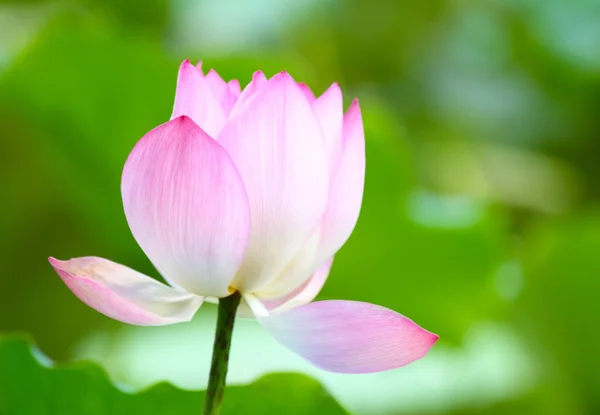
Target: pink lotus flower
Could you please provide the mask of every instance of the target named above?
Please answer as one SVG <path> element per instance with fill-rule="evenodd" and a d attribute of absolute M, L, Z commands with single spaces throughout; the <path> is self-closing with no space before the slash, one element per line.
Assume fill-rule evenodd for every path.
<path fill-rule="evenodd" d="M 424 356 L 438 338 L 398 313 L 376 305 L 351 301 L 323 301 L 311 303 L 325 282 L 335 254 L 350 236 L 358 217 L 363 193 L 365 162 L 364 136 L 359 103 L 355 100 L 344 115 L 341 90 L 336 83 L 317 99 L 306 85 L 296 83 L 285 71 L 268 80 L 260 71 L 242 92 L 237 79 L 226 83 L 213 69 L 204 76 L 199 65 L 195 67 L 186 60 L 180 67 L 172 119 L 147 133 L 135 146 L 125 165 L 122 177 L 122 195 L 126 217 L 135 239 L 171 287 L 122 265 L 95 256 L 60 261 L 50 257 L 51 264 L 69 288 L 87 305 L 114 319 L 134 325 L 166 325 L 190 320 L 204 301 L 213 301 L 239 291 L 243 299 L 238 315 L 256 318 L 278 341 L 318 367 L 332 372 L 355 373 L 375 372 L 400 367 Z"/>

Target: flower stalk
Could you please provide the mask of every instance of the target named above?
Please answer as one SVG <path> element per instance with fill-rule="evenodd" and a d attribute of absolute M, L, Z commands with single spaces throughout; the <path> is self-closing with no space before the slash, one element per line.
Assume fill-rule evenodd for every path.
<path fill-rule="evenodd" d="M 218 314 L 210 373 L 206 395 L 204 404 L 203 415 L 219 415 L 223 399 L 226 381 L 232 336 L 237 309 L 241 300 L 241 294 L 237 291 L 230 296 L 220 299 L 218 305 Z"/>

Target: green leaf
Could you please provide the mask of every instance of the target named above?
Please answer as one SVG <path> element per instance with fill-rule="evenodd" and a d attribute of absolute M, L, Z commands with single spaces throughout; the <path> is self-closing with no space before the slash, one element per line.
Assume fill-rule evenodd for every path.
<path fill-rule="evenodd" d="M 182 390 L 164 382 L 139 393 L 126 393 L 110 382 L 105 372 L 96 363 L 82 362 L 56 366 L 42 355 L 23 338 L 9 336 L 0 339 L 0 414 L 21 415 L 29 414 L 42 415 L 65 415 L 69 414 L 86 415 L 116 415 L 133 413 L 171 415 L 199 414 L 202 407 L 204 392 Z M 248 415 L 271 414 L 348 414 L 314 379 L 299 374 L 273 374 L 264 377 L 249 385 L 229 387 L 226 392 L 222 414 L 243 414 Z"/>

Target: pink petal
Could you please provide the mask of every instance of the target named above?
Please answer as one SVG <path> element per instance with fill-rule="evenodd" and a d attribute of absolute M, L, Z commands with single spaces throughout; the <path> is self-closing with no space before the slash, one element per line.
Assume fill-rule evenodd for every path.
<path fill-rule="evenodd" d="M 226 117 L 219 103 L 201 72 L 187 60 L 180 65 L 177 83 L 177 87 L 173 112 L 171 119 L 184 115 L 189 117 L 208 134 L 215 139 L 226 122 Z"/>
<path fill-rule="evenodd" d="M 270 299 L 284 296 L 306 281 L 327 259 L 331 257 L 339 250 L 349 237 L 358 219 L 362 198 L 364 183 L 365 159 L 364 136 L 360 111 L 357 101 L 354 101 L 344 118 L 344 137 L 339 143 L 338 160 L 332 174 L 329 198 L 326 211 L 321 221 L 321 226 L 303 245 L 278 276 L 257 295 L 263 299 Z M 330 92 L 332 97 L 338 94 Z M 336 91 L 333 87 L 328 91 Z M 327 96 L 326 92 L 320 99 Z M 341 92 L 339 97 L 341 101 Z"/>
<path fill-rule="evenodd" d="M 131 152 L 124 168 L 122 179 L 122 193 L 125 213 L 134 237 L 159 271 L 170 282 L 198 295 L 220 297 L 228 295 L 230 284 L 243 258 L 250 231 L 250 223 L 248 199 L 240 175 L 225 150 L 187 117 L 183 116 L 159 126 L 145 135 Z"/>
<path fill-rule="evenodd" d="M 333 83 L 330 88 L 317 99 L 312 102 L 312 107 L 316 117 L 322 129 L 327 151 L 330 156 L 330 171 L 333 171 L 338 159 L 342 142 L 343 108 L 342 93 L 337 83 Z"/>
<path fill-rule="evenodd" d="M 409 319 L 391 310 L 373 304 L 350 301 L 322 301 L 304 305 L 279 314 L 273 314 L 269 316 L 257 316 L 259 321 L 278 341 L 316 366 L 327 371 L 343 373 L 373 373 L 400 367 L 419 359 L 425 355 L 437 340 L 438 336 L 423 329 Z"/>
<path fill-rule="evenodd" d="M 219 141 L 228 152 L 241 173 L 250 201 L 252 228 L 250 241 L 244 262 L 234 281 L 234 286 L 245 293 L 259 289 L 276 276 L 300 249 L 302 245 L 315 230 L 324 212 L 329 188 L 328 167 L 322 135 L 312 110 L 294 81 L 288 74 L 282 73 L 273 77 L 268 84 L 257 92 L 250 105 L 243 106 L 237 115 L 232 118 L 219 136 Z"/>
<path fill-rule="evenodd" d="M 320 244 L 314 263 L 319 264 L 336 253 L 349 238 L 357 222 L 361 206 L 364 186 L 365 168 L 365 148 L 364 133 L 360 108 L 357 100 L 354 101 L 343 118 L 343 136 L 341 153 L 338 167 L 331 177 L 331 186 L 327 208 L 322 220 L 320 231 L 321 237 Z"/>
<path fill-rule="evenodd" d="M 234 106 L 231 111 L 230 116 L 231 117 L 235 116 L 241 109 L 246 103 L 250 101 L 260 89 L 267 85 L 268 82 L 267 79 L 262 71 L 258 71 L 253 74 L 253 77 L 251 81 L 241 93 L 238 98 Z"/>
<path fill-rule="evenodd" d="M 301 90 L 311 105 L 316 99 L 316 98 L 309 86 L 304 83 L 298 83 L 298 85 Z"/>
<path fill-rule="evenodd" d="M 230 81 L 229 80 L 228 85 L 231 94 L 237 99 L 239 96 L 241 92 L 240 84 L 238 80 L 234 79 Z"/>
<path fill-rule="evenodd" d="M 49 258 L 49 262 L 73 293 L 89 306 L 101 313 L 116 320 L 130 324 L 146 326 L 171 324 L 191 320 L 195 313 L 202 303 L 202 297 L 173 289 L 151 278 L 124 266 L 102 258 L 92 257 L 83 257 L 65 261 Z"/>
<path fill-rule="evenodd" d="M 291 292 L 279 298 L 271 299 L 261 299 L 266 308 L 271 311 L 280 312 L 311 302 L 321 290 L 329 274 L 333 262 L 333 258 L 330 258 L 311 276 L 299 286 Z"/>
<path fill-rule="evenodd" d="M 214 69 L 210 69 L 208 73 L 205 76 L 206 83 L 207 83 L 217 101 L 220 101 L 225 93 L 230 91 L 227 90 L 229 89 L 227 84 Z"/>
<path fill-rule="evenodd" d="M 224 114 L 228 116 L 236 101 L 239 95 L 239 91 L 236 92 L 235 84 L 228 84 L 219 76 L 217 72 L 211 69 L 205 77 L 207 83 L 216 99 L 220 104 Z M 238 90 L 239 88 L 239 82 L 238 84 Z"/>

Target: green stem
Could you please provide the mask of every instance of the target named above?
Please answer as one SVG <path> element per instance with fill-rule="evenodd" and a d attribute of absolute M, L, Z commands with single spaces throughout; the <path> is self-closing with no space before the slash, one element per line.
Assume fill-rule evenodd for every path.
<path fill-rule="evenodd" d="M 241 300 L 241 296 L 238 291 L 225 298 L 220 298 L 218 306 L 218 315 L 209 380 L 204 404 L 203 415 L 219 415 L 223 399 L 227 371 L 233 330 L 236 312 Z"/>

